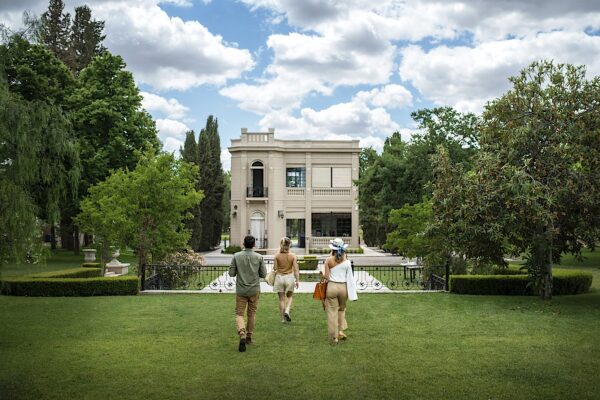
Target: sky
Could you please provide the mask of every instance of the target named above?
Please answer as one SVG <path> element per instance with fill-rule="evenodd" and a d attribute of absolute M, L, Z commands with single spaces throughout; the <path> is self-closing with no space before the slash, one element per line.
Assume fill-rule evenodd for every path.
<path fill-rule="evenodd" d="M 155 119 L 164 148 L 177 154 L 188 130 L 201 131 L 209 114 L 218 118 L 224 168 L 229 169 L 230 156 L 227 150 L 231 140 L 239 137 L 241 127 L 253 132 L 274 128 L 276 139 L 360 139 L 360 145 L 381 151 L 385 138 L 398 130 L 407 141 L 416 128 L 410 112 L 438 106 L 451 106 L 463 112 L 481 113 L 486 103 L 511 89 L 508 79 L 533 61 L 543 59 L 586 66 L 588 79 L 600 75 L 600 0 L 466 0 L 462 1 L 396 0 L 90 0 L 65 0 L 66 10 L 73 14 L 75 5 L 89 4 L 94 18 L 106 21 L 104 45 L 113 53 L 121 55 L 134 76 L 143 96 L 143 105 Z M 0 22 L 14 28 L 21 26 L 22 11 L 27 10 L 39 15 L 47 9 L 48 0 L 0 0 Z"/>

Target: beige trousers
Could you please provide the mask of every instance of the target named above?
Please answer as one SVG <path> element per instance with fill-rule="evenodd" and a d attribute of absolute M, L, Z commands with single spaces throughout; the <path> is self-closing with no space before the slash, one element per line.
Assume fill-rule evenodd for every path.
<path fill-rule="evenodd" d="M 343 331 L 348 328 L 345 316 L 346 305 L 348 298 L 346 283 L 339 283 L 330 281 L 327 286 L 326 298 L 325 302 L 327 315 L 328 327 L 328 335 L 331 340 L 337 339 L 339 331 Z"/>
<path fill-rule="evenodd" d="M 255 316 L 258 304 L 260 292 L 257 294 L 249 297 L 245 296 L 236 295 L 236 305 L 235 309 L 237 330 L 240 338 L 246 338 L 246 336 L 252 336 L 255 324 Z M 244 320 L 244 316 L 247 312 L 247 328 Z"/>

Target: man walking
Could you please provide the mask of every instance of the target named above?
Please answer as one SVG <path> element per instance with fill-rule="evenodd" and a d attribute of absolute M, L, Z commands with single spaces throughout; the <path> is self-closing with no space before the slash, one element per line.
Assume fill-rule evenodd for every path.
<path fill-rule="evenodd" d="M 236 277 L 236 324 L 238 333 L 240 338 L 239 343 L 239 351 L 244 353 L 247 344 L 252 344 L 252 336 L 254 328 L 256 311 L 260 294 L 260 283 L 259 278 L 266 278 L 266 269 L 261 255 L 253 251 L 255 244 L 255 238 L 249 235 L 244 238 L 244 249 L 234 254 L 229 270 L 229 276 Z M 244 314 L 247 313 L 247 327 L 244 322 Z"/>

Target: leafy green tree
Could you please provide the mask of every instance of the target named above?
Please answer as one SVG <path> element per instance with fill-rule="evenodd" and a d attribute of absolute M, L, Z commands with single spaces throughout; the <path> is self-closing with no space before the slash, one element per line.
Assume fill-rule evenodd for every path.
<path fill-rule="evenodd" d="M 200 170 L 200 187 L 205 196 L 204 201 L 200 204 L 202 224 L 200 246 L 200 250 L 207 250 L 219 244 L 223 227 L 223 198 L 225 189 L 222 165 L 220 159 L 221 152 L 219 135 L 218 130 L 218 120 L 211 115 L 207 118 L 206 127 L 201 130 L 198 141 Z"/>
<path fill-rule="evenodd" d="M 600 238 L 600 110 L 600 76 L 586 81 L 584 68 L 542 61 L 533 63 L 510 80 L 514 87 L 503 96 L 489 104 L 484 112 L 480 143 L 481 149 L 475 161 L 473 170 L 463 175 L 460 167 L 451 164 L 447 155 L 442 152 L 436 161 L 439 180 L 434 191 L 434 212 L 437 229 L 453 238 L 454 245 L 470 256 L 503 264 L 503 255 L 508 252 L 527 252 L 530 275 L 540 288 L 543 298 L 550 299 L 552 292 L 552 264 L 558 262 L 562 253 L 569 252 L 579 256 L 583 245 L 593 248 Z"/>
<path fill-rule="evenodd" d="M 190 209 L 186 211 L 192 215 L 191 219 L 186 220 L 186 227 L 190 230 L 191 234 L 189 242 L 190 247 L 195 251 L 199 251 L 201 247 L 201 239 L 202 225 L 200 204 L 196 204 Z M 179 150 L 183 161 L 193 164 L 200 168 L 199 149 L 195 137 L 195 133 L 192 131 L 187 131 L 183 148 Z M 196 190 L 201 190 L 199 176 L 198 179 L 195 183 Z"/>
<path fill-rule="evenodd" d="M 85 194 L 90 186 L 102 181 L 115 169 L 124 168 L 133 169 L 137 163 L 139 151 L 158 150 L 161 146 L 157 136 L 155 124 L 150 115 L 142 108 L 140 95 L 131 73 L 125 70 L 125 63 L 121 57 L 105 52 L 93 59 L 91 64 L 80 73 L 75 90 L 68 100 L 71 108 L 71 116 L 80 146 L 82 169 L 79 193 Z M 71 219 L 79 212 L 78 200 L 64 205 L 61 227 L 64 242 L 68 244 L 69 238 L 78 236 Z M 74 250 L 78 251 L 78 240 L 71 244 Z"/>
<path fill-rule="evenodd" d="M 9 90 L 20 95 L 27 101 L 40 101 L 61 106 L 65 104 L 67 98 L 73 91 L 75 87 L 75 81 L 68 69 L 55 55 L 42 45 L 33 45 L 16 34 L 4 45 L 0 47 Z"/>
<path fill-rule="evenodd" d="M 433 167 L 430 160 L 439 145 L 447 148 L 453 161 L 463 163 L 468 167 L 470 160 L 477 151 L 477 117 L 472 114 L 462 114 L 450 108 L 438 108 L 431 110 L 421 110 L 412 114 L 413 119 L 419 123 L 419 130 L 413 134 L 410 142 L 403 142 L 398 131 L 386 140 L 382 154 L 366 169 L 358 180 L 359 194 L 360 218 L 366 244 L 382 246 L 386 241 L 386 236 L 393 228 L 387 220 L 391 209 L 399 209 L 406 204 L 415 204 L 421 202 L 423 198 L 431 196 L 431 183 L 433 179 Z"/>
<path fill-rule="evenodd" d="M 175 159 L 172 154 L 165 153 L 155 154 L 152 150 L 137 156 L 138 162 L 134 170 L 120 169 L 89 189 L 89 196 L 81 201 L 81 211 L 76 220 L 78 225 L 87 232 L 95 234 L 104 247 L 114 245 L 133 248 L 138 257 L 140 266 L 148 262 L 159 261 L 171 252 L 186 248 L 191 233 L 185 227 L 184 220 L 187 216 L 184 212 L 200 202 L 204 196 L 194 188 L 198 173 L 197 166 Z"/>
<path fill-rule="evenodd" d="M 359 156 L 359 178 L 363 177 L 369 167 L 373 165 L 378 158 L 377 152 L 371 147 L 361 149 Z"/>
<path fill-rule="evenodd" d="M 0 236 L 2 240 L 0 259 L 16 258 L 21 261 L 27 253 L 32 254 L 39 252 L 39 236 L 38 219 L 45 220 L 53 226 L 58 219 L 59 207 L 69 191 L 77 186 L 80 168 L 77 145 L 74 139 L 70 123 L 60 107 L 54 104 L 54 99 L 49 97 L 47 102 L 41 100 L 35 95 L 28 99 L 24 96 L 31 94 L 28 90 L 21 90 L 24 86 L 32 87 L 25 77 L 35 77 L 31 80 L 43 81 L 43 76 L 37 73 L 44 69 L 43 61 L 55 58 L 49 51 L 40 46 L 27 47 L 31 53 L 41 55 L 37 59 L 40 63 L 31 73 L 19 75 L 13 72 L 26 70 L 30 62 L 35 63 L 35 57 L 19 59 L 15 47 L 0 46 L 0 59 L 7 63 L 13 75 L 7 76 L 0 64 L 0 181 L 4 199 L 0 208 Z M 6 84 L 9 79 L 14 80 L 16 76 L 21 76 L 21 84 Z M 48 72 L 55 71 L 53 62 L 49 62 L 46 66 Z M 26 66 L 22 68 L 17 64 L 20 59 Z M 15 38 L 20 42 L 22 38 Z"/>
<path fill-rule="evenodd" d="M 391 210 L 388 221 L 393 229 L 387 236 L 385 247 L 393 252 L 398 253 L 405 257 L 412 258 L 422 258 L 431 253 L 433 245 L 431 240 L 426 234 L 427 229 L 432 217 L 431 201 L 427 201 L 411 205 L 405 204 L 402 208 Z"/>

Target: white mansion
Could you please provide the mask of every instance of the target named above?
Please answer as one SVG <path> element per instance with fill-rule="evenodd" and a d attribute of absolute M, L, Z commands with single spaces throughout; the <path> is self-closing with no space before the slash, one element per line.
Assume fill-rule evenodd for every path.
<path fill-rule="evenodd" d="M 251 234 L 257 239 L 257 248 L 273 254 L 277 249 L 280 238 L 284 236 L 292 237 L 295 247 L 304 248 L 307 254 L 310 248 L 326 248 L 332 238 L 341 237 L 352 247 L 359 247 L 357 189 L 352 182 L 358 178 L 360 149 L 358 140 L 280 140 L 274 138 L 274 129 L 264 132 L 249 132 L 243 127 L 240 139 L 233 139 L 229 149 L 231 156 L 231 244 L 242 246 L 244 236 Z"/>

